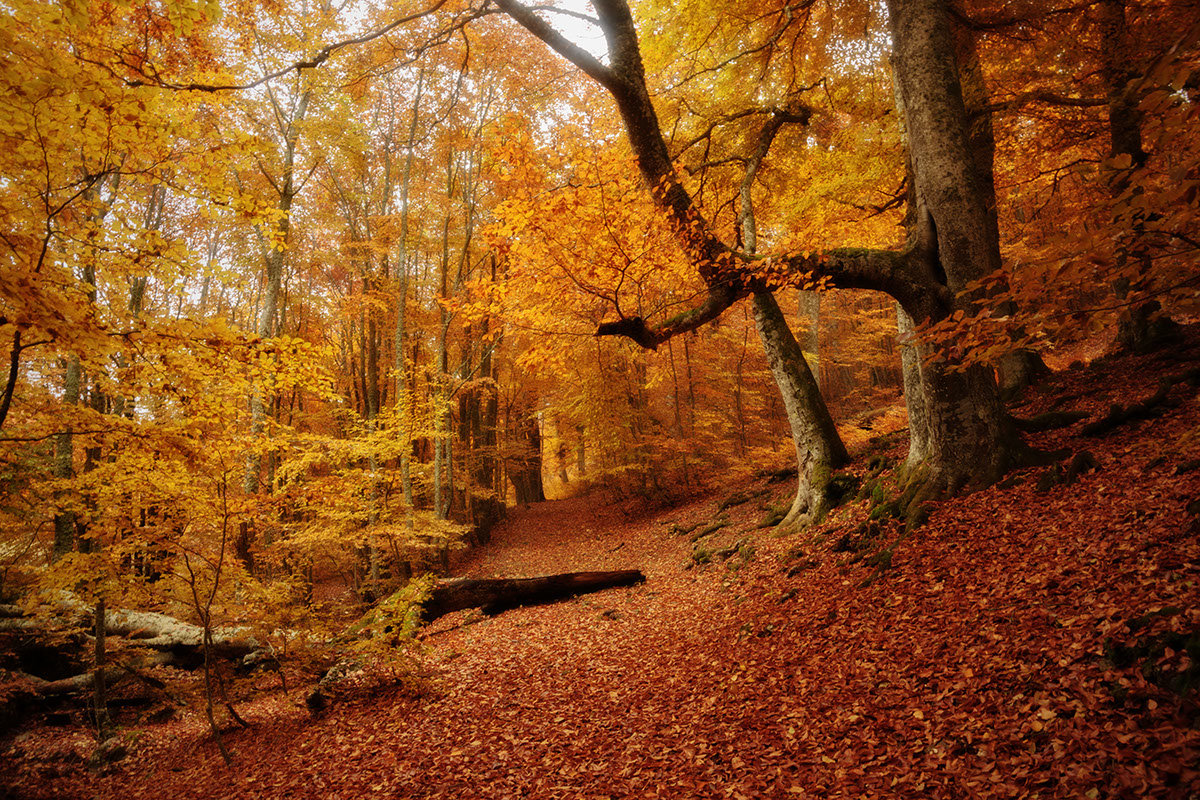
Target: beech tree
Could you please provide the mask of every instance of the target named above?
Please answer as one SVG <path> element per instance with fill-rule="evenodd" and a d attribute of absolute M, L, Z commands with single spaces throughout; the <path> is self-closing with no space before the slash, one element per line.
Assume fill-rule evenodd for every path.
<path fill-rule="evenodd" d="M 598 335 L 625 335 L 644 347 L 654 348 L 671 337 L 709 322 L 759 287 L 770 270 L 828 280 L 831 286 L 880 290 L 894 297 L 915 321 L 926 324 L 967 312 L 969 284 L 1001 266 L 997 240 L 989 232 L 987 198 L 971 156 L 967 121 L 946 0 L 892 0 L 888 5 L 898 94 L 903 102 L 917 209 L 905 247 L 896 250 L 836 249 L 815 253 L 791 252 L 761 258 L 737 249 L 721 239 L 697 211 L 670 158 L 647 85 L 633 15 L 625 0 L 596 0 L 593 5 L 608 48 L 607 64 L 571 42 L 529 7 L 512 0 L 496 0 L 499 8 L 602 86 L 615 101 L 646 186 L 671 221 L 709 291 L 701 304 L 653 327 L 633 316 L 599 326 Z M 918 500 L 993 481 L 1020 458 L 1025 450 L 1006 420 L 993 373 L 983 365 L 958 366 L 923 346 L 920 376 L 928 433 L 924 463 L 909 473 Z"/>

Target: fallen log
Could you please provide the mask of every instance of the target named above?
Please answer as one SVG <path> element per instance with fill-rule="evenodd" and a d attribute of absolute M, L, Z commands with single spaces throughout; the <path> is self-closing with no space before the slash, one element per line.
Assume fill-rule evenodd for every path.
<path fill-rule="evenodd" d="M 105 615 L 105 631 L 107 635 L 123 637 L 130 645 L 171 654 L 175 665 L 190 670 L 203 663 L 203 627 L 157 612 L 128 609 L 109 609 Z M 63 593 L 58 600 L 57 616 L 18 617 L 9 615 L 11 609 L 20 614 L 20 609 L 11 606 L 0 609 L 0 642 L 19 652 L 35 647 L 39 652 L 49 649 L 46 640 L 57 631 L 90 626 L 91 608 L 69 593 Z M 211 653 L 218 657 L 240 661 L 247 667 L 273 660 L 272 650 L 258 641 L 242 627 L 215 627 L 210 634 Z M 83 642 L 57 643 L 53 649 L 78 649 Z"/>
<path fill-rule="evenodd" d="M 125 636 L 133 644 L 151 649 L 189 654 L 199 659 L 203 659 L 203 628 L 162 613 L 121 609 L 108 611 L 105 616 L 106 632 L 111 635 Z M 225 658 L 242 659 L 259 654 L 264 647 L 241 628 L 219 628 L 212 629 L 210 643 L 214 654 Z"/>
<path fill-rule="evenodd" d="M 29 718 L 30 713 L 57 710 L 66 705 L 77 705 L 89 702 L 96 683 L 96 671 L 90 670 L 62 678 L 50 680 L 19 670 L 0 670 L 0 733 L 6 732 Z M 155 693 L 163 696 L 176 706 L 183 706 L 183 701 L 168 690 L 165 682 L 143 671 L 147 668 L 171 663 L 172 657 L 166 653 L 152 653 L 131 663 L 116 663 L 103 667 L 104 685 L 108 691 L 130 677 L 135 678 Z M 109 705 L 142 705 L 152 702 L 154 697 L 149 694 L 126 691 L 116 698 L 110 698 Z"/>
<path fill-rule="evenodd" d="M 463 609 L 480 607 L 486 615 L 494 615 L 516 607 L 551 603 L 579 595 L 616 587 L 631 586 L 645 581 L 645 575 L 639 570 L 616 570 L 618 571 L 579 572 L 524 578 L 476 579 L 464 578 L 438 581 L 435 585 L 430 597 L 423 605 L 423 619 L 428 623 L 446 614 Z"/>

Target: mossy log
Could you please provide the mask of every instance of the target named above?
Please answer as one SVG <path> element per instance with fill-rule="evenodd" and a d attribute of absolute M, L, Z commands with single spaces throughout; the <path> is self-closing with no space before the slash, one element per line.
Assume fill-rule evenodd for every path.
<path fill-rule="evenodd" d="M 430 622 L 446 614 L 463 609 L 481 607 L 486 614 L 493 615 L 519 606 L 546 604 L 609 588 L 635 585 L 645 581 L 645 576 L 639 569 L 595 572 L 577 572 L 525 578 L 474 579 L 466 578 L 439 581 L 434 587 L 429 598 L 424 604 L 423 620 Z"/>

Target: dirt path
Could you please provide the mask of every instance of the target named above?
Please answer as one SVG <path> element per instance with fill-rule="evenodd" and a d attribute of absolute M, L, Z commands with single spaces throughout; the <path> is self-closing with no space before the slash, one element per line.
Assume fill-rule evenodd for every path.
<path fill-rule="evenodd" d="M 699 692 L 715 692 L 729 666 L 711 653 L 714 621 L 733 596 L 718 574 L 684 569 L 691 549 L 685 538 L 670 535 L 660 519 L 628 524 L 595 496 L 543 503 L 515 512 L 495 532 L 492 542 L 463 561 L 456 573 L 471 576 L 524 575 L 587 569 L 640 568 L 649 578 L 643 586 L 602 592 L 553 605 L 513 610 L 482 621 L 475 612 L 461 612 L 438 621 L 425 637 L 437 672 L 431 696 L 414 698 L 393 689 L 340 705 L 324 719 L 311 721 L 296 696 L 252 704 L 241 711 L 255 726 L 226 736 L 236 763 L 232 770 L 225 769 L 199 718 L 156 728 L 137 744 L 134 756 L 90 786 L 61 780 L 47 753 L 42 786 L 24 784 L 21 796 L 210 798 L 271 797 L 563 797 L 621 795 L 653 796 L 658 785 L 667 797 L 679 795 L 680 767 L 720 741 L 732 743 L 745 733 L 734 727 L 708 743 L 664 748 L 664 739 L 686 740 L 676 713 Z M 706 514 L 700 504 L 672 515 Z"/>

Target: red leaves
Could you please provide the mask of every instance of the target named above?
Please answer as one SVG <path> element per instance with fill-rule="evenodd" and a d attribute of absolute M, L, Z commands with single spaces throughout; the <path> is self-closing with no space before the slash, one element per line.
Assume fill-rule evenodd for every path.
<path fill-rule="evenodd" d="M 468 575 L 509 574 L 641 566 L 649 583 L 477 621 L 466 612 L 439 622 L 426 639 L 441 676 L 434 694 L 420 698 L 384 692 L 337 706 L 320 722 L 283 697 L 261 701 L 246 713 L 256 727 L 229 735 L 237 766 L 226 772 L 198 720 L 147 729 L 129 760 L 99 779 L 70 768 L 41 788 L 50 742 L 43 738 L 8 746 L 3 760 L 30 797 L 72 793 L 100 797 L 717 797 L 1185 797 L 1200 790 L 1195 697 L 1182 698 L 1155 681 L 1186 666 L 1186 649 L 1172 637 L 1200 629 L 1200 549 L 1184 507 L 1200 493 L 1200 471 L 1175 473 L 1174 462 L 1195 457 L 1199 409 L 1192 403 L 1112 433 L 1095 452 L 1104 469 L 1042 495 L 1034 492 L 1035 470 L 1007 489 L 994 487 L 947 503 L 896 550 L 895 567 L 868 589 L 859 589 L 861 566 L 840 566 L 810 538 L 757 536 L 758 556 L 735 573 L 719 566 L 683 571 L 688 543 L 657 522 L 624 523 L 594 498 L 540 504 L 515 515 L 468 564 Z M 1101 414 L 1112 399 L 1143 394 L 1169 366 L 1147 359 L 1061 374 L 1021 414 L 1064 403 Z M 787 579 L 777 559 L 799 543 L 819 565 Z M 686 522 L 711 518 L 715 503 L 702 500 L 669 516 Z M 731 509 L 731 529 L 754 527 L 759 512 L 750 504 Z M 1040 435 L 1040 446 L 1075 446 L 1080 439 L 1061 429 Z M 1162 442 L 1184 441 L 1185 452 L 1164 454 Z"/>

